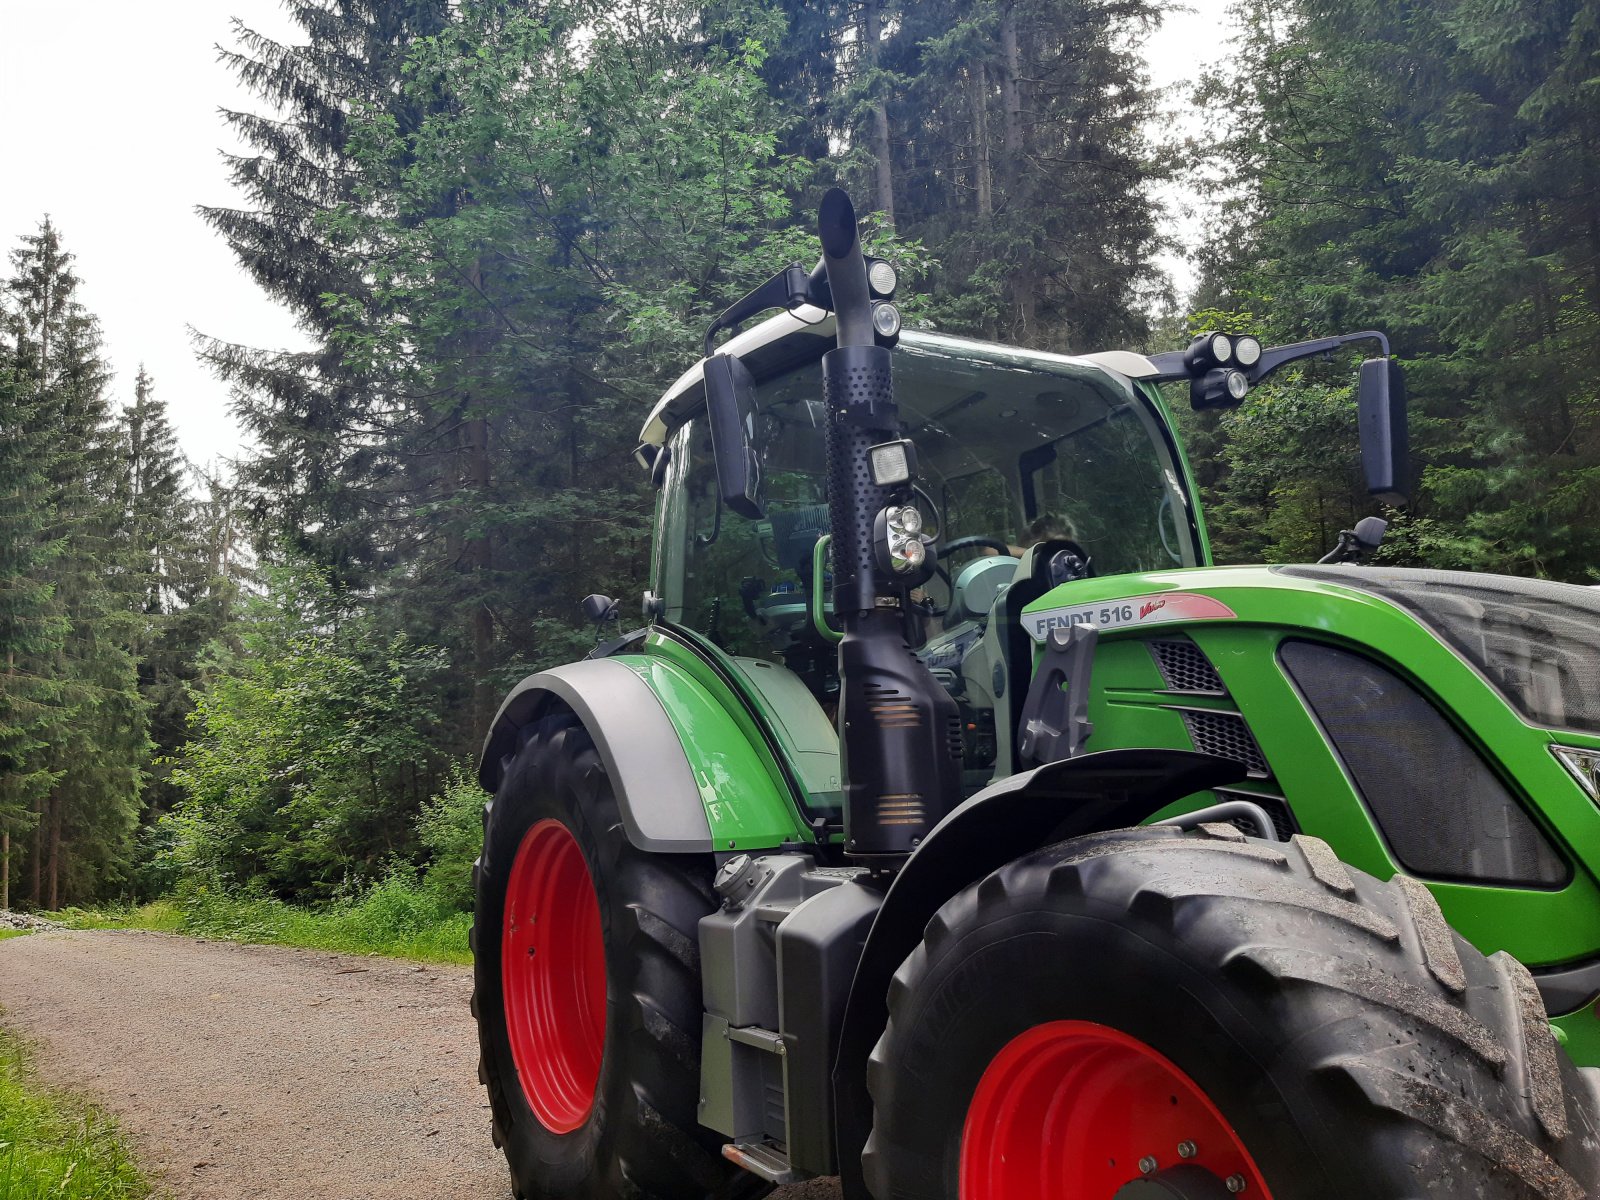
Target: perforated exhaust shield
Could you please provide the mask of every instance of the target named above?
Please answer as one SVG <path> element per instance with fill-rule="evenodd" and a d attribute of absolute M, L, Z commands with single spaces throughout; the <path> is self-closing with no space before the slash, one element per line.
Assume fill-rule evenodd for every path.
<path fill-rule="evenodd" d="M 1600 590 L 1539 580 L 1432 570 L 1341 566 L 1295 566 L 1277 568 L 1282 574 L 1336 584 L 1375 594 L 1412 613 L 1488 679 L 1510 705 L 1533 724 L 1600 734 Z"/>

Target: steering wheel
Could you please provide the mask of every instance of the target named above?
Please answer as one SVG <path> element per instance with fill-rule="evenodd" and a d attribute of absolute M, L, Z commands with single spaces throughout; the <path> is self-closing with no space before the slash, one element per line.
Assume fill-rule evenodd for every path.
<path fill-rule="evenodd" d="M 1012 552 L 1008 544 L 1002 540 L 982 535 L 971 535 L 953 539 L 939 548 L 938 557 L 942 559 L 964 550 L 979 547 L 992 548 L 1002 555 L 1010 555 Z"/>
<path fill-rule="evenodd" d="M 1183 560 L 1181 553 L 1168 538 L 1167 524 L 1170 519 L 1175 535 L 1178 529 L 1172 494 L 1168 491 L 1164 491 L 1158 508 L 1157 521 L 1157 530 L 1164 549 L 1175 564 L 1182 565 Z"/>

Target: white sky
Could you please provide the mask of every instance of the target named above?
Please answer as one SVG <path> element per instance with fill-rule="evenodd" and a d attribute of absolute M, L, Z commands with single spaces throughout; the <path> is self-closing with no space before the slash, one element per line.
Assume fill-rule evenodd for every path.
<path fill-rule="evenodd" d="M 215 44 L 229 41 L 229 15 L 275 37 L 293 32 L 274 0 L 0 0 L 0 156 L 8 175 L 0 185 L 0 245 L 8 252 L 48 211 L 77 261 L 83 304 L 100 318 L 118 404 L 130 401 L 135 373 L 142 361 L 168 404 L 184 450 L 202 464 L 238 452 L 240 435 L 228 409 L 227 391 L 195 358 L 186 328 L 253 346 L 282 347 L 304 344 L 286 313 L 265 299 L 194 210 L 197 204 L 226 205 L 238 201 L 226 179 L 219 151 L 236 146 L 218 114 L 221 107 L 255 108 L 215 56 Z M 1160 87 L 1190 77 L 1196 47 L 1213 46 L 1225 0 L 1189 0 L 1196 11 L 1168 13 L 1166 26 L 1150 43 L 1151 80 Z M 1192 276 L 1184 262 L 1164 261 L 1183 291 Z"/>

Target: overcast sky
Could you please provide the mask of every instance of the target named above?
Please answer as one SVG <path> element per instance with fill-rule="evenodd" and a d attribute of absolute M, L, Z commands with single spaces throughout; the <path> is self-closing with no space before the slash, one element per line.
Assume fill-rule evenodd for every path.
<path fill-rule="evenodd" d="M 229 15 L 273 36 L 289 36 L 292 28 L 273 0 L 0 0 L 0 158 L 7 170 L 0 192 L 0 242 L 8 251 L 49 212 L 76 260 L 84 305 L 101 320 L 117 404 L 131 400 L 134 375 L 142 361 L 169 406 L 185 452 L 201 463 L 237 453 L 239 440 L 225 388 L 195 360 L 187 329 L 257 347 L 303 344 L 287 315 L 263 297 L 194 210 L 197 204 L 227 205 L 238 200 L 226 180 L 220 152 L 235 147 L 218 110 L 255 107 L 216 58 L 215 44 L 230 41 Z M 1169 14 L 1166 26 L 1149 45 L 1152 81 L 1163 86 L 1189 77 L 1195 46 L 1213 45 L 1225 0 L 1189 0 L 1194 11 Z M 1182 263 L 1171 262 L 1181 284 L 1189 278 Z"/>

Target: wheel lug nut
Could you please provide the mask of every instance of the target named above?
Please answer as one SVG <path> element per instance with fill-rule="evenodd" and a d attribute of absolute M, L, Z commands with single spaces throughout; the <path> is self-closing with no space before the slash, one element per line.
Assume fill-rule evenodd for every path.
<path fill-rule="evenodd" d="M 1144 1174 L 1153 1174 L 1159 1165 L 1155 1157 L 1146 1155 L 1140 1159 L 1138 1165 L 1140 1171 Z"/>
<path fill-rule="evenodd" d="M 1180 1157 L 1184 1159 L 1194 1158 L 1197 1153 L 1197 1149 L 1196 1144 L 1192 1141 L 1186 1140 L 1179 1143 L 1177 1150 Z"/>
<path fill-rule="evenodd" d="M 1228 1191 L 1235 1194 L 1243 1192 L 1246 1188 L 1246 1182 L 1243 1176 L 1239 1174 L 1233 1174 L 1226 1179 L 1225 1184 Z"/>

